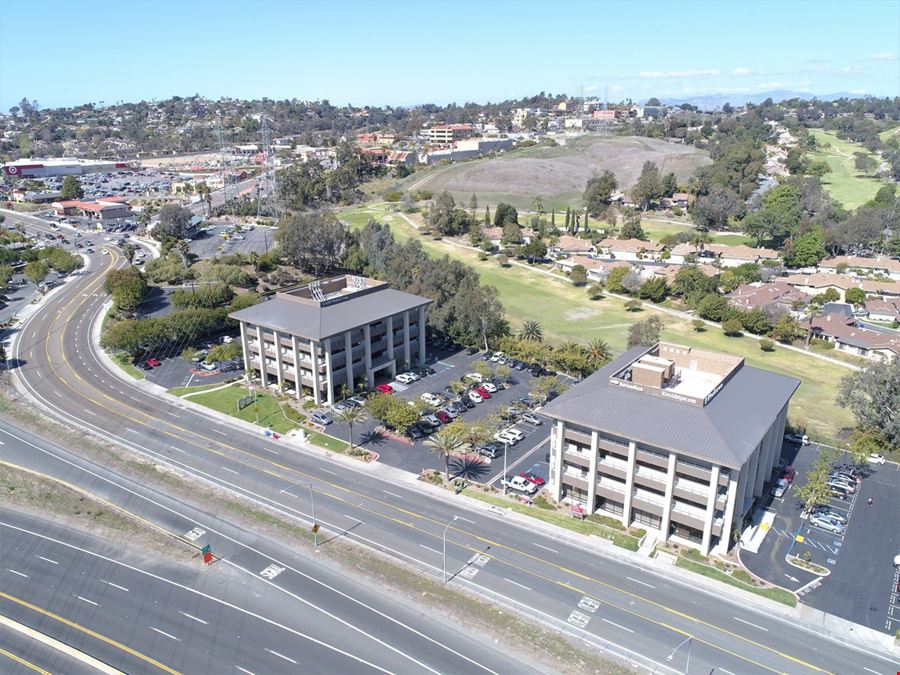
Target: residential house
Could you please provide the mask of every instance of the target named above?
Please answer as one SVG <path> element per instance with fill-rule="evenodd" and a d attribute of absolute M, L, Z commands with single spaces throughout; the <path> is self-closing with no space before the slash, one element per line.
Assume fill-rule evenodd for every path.
<path fill-rule="evenodd" d="M 597 248 L 601 254 L 624 260 L 655 260 L 659 259 L 665 247 L 661 243 L 640 240 L 634 238 L 626 240 L 607 238 L 599 242 Z"/>
<path fill-rule="evenodd" d="M 864 306 L 869 319 L 876 321 L 892 322 L 896 321 L 900 321 L 900 298 L 871 298 L 866 301 Z"/>
<path fill-rule="evenodd" d="M 555 244 L 550 247 L 549 251 L 554 254 L 559 255 L 572 255 L 595 254 L 598 248 L 589 240 L 576 237 L 569 235 L 562 235 Z"/>
<path fill-rule="evenodd" d="M 800 307 L 805 307 L 809 302 L 809 296 L 788 284 L 781 281 L 766 283 L 757 282 L 748 284 L 742 284 L 726 296 L 732 306 L 746 311 L 754 309 L 760 309 L 772 313 L 788 313 L 797 315 Z"/>
<path fill-rule="evenodd" d="M 670 264 L 662 267 L 649 267 L 644 270 L 648 275 L 649 278 L 658 277 L 662 277 L 666 279 L 668 286 L 674 284 L 678 273 L 687 267 L 680 265 Z M 719 269 L 710 265 L 703 264 L 699 264 L 694 266 L 698 269 L 705 275 L 709 277 L 714 277 L 720 273 Z"/>
<path fill-rule="evenodd" d="M 879 330 L 857 326 L 855 317 L 848 318 L 842 314 L 833 313 L 820 316 L 816 316 L 800 324 L 805 330 L 812 330 L 813 336 L 835 343 L 835 350 L 872 360 L 892 362 L 900 352 L 900 333 L 887 329 Z"/>
<path fill-rule="evenodd" d="M 857 279 L 847 275 L 828 273 L 815 273 L 810 275 L 800 274 L 789 275 L 779 279 L 810 295 L 816 295 L 826 292 L 829 288 L 833 288 L 843 295 L 848 288 L 860 288 L 868 294 L 900 297 L 900 282 L 893 281 L 880 281 L 868 279 Z"/>
<path fill-rule="evenodd" d="M 746 263 L 761 263 L 766 260 L 778 260 L 779 256 L 778 252 L 771 249 L 750 247 L 745 245 L 734 246 L 721 244 L 702 244 L 698 246 L 688 243 L 682 243 L 677 245 L 671 250 L 669 260 L 674 263 L 679 264 L 684 263 L 687 256 L 694 255 L 700 260 L 710 262 L 714 261 L 723 267 L 736 267 Z"/>
<path fill-rule="evenodd" d="M 587 276 L 590 281 L 605 282 L 611 270 L 617 267 L 625 267 L 633 271 L 635 268 L 632 264 L 626 261 L 614 260 L 616 261 L 605 260 L 589 257 L 575 255 L 557 261 L 557 266 L 562 270 L 568 273 L 577 265 L 583 266 L 587 271 Z"/>
<path fill-rule="evenodd" d="M 484 239 L 494 245 L 499 247 L 505 245 L 502 243 L 504 227 L 491 227 L 482 229 L 482 235 Z M 529 243 L 534 235 L 533 229 L 525 227 L 527 228 L 520 228 L 521 243 Z"/>
<path fill-rule="evenodd" d="M 833 258 L 822 260 L 818 265 L 819 272 L 837 273 L 839 267 L 848 271 L 858 270 L 864 274 L 882 274 L 900 282 L 900 261 L 886 256 L 869 257 L 851 256 L 838 256 Z"/>

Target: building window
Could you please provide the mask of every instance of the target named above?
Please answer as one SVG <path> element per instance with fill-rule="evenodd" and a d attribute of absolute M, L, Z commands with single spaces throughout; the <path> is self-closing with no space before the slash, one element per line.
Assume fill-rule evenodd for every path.
<path fill-rule="evenodd" d="M 661 516 L 657 516 L 640 509 L 634 508 L 632 511 L 632 517 L 634 521 L 657 529 L 661 529 Z"/>
<path fill-rule="evenodd" d="M 679 523 L 673 522 L 670 528 L 670 534 L 671 534 L 698 544 L 702 544 L 703 533 L 699 530 Z"/>

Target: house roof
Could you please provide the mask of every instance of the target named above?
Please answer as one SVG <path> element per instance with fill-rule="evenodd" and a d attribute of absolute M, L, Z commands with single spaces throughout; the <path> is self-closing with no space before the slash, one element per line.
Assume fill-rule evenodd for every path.
<path fill-rule="evenodd" d="M 900 356 L 900 333 L 883 331 L 859 327 L 855 325 L 855 319 L 836 314 L 829 314 L 815 317 L 811 321 L 806 321 L 800 324 L 808 329 L 811 323 L 813 330 L 833 338 L 838 342 L 869 350 L 878 350 L 889 351 Z"/>
<path fill-rule="evenodd" d="M 759 259 L 777 259 L 779 256 L 778 252 L 771 249 L 750 247 L 742 244 L 734 246 L 722 244 L 704 244 L 698 247 L 690 243 L 685 242 L 677 245 L 671 250 L 674 255 L 683 255 L 696 254 L 702 251 L 706 251 L 722 258 L 745 260 L 753 263 Z"/>
<path fill-rule="evenodd" d="M 551 417 L 594 429 L 600 430 L 687 456 L 734 468 L 740 468 L 748 459 L 800 384 L 797 379 L 744 365 L 739 368 L 716 396 L 706 406 L 695 406 L 668 398 L 652 396 L 610 383 L 610 377 L 647 349 L 638 347 L 627 352 L 545 406 L 541 412 Z"/>
<path fill-rule="evenodd" d="M 558 241 L 554 246 L 555 249 L 562 251 L 590 251 L 595 249 L 594 244 L 589 240 L 583 239 L 569 235 L 564 235 L 559 237 Z"/>
<path fill-rule="evenodd" d="M 341 302 L 324 306 L 305 304 L 276 296 L 269 300 L 230 314 L 231 318 L 313 340 L 319 340 L 381 319 L 385 317 L 431 303 L 431 299 L 388 288 L 384 288 L 374 292 L 348 298 Z"/>
<path fill-rule="evenodd" d="M 809 301 L 809 296 L 790 285 L 781 281 L 762 283 L 742 284 L 726 296 L 732 304 L 746 309 L 763 308 L 773 303 L 789 304 L 797 300 L 805 302 Z"/>
<path fill-rule="evenodd" d="M 720 273 L 719 269 L 707 264 L 690 265 L 689 266 L 671 264 L 663 267 L 654 268 L 653 275 L 665 277 L 668 283 L 674 283 L 678 273 L 683 270 L 688 268 L 695 267 L 701 271 L 705 275 L 709 277 L 714 277 Z"/>
<path fill-rule="evenodd" d="M 588 270 L 609 270 L 618 267 L 632 268 L 632 263 L 628 261 L 618 260 L 608 260 L 593 258 L 585 256 L 573 256 L 557 262 L 558 266 L 571 268 L 577 265 L 582 265 Z"/>
<path fill-rule="evenodd" d="M 870 314 L 874 313 L 893 316 L 895 318 L 900 319 L 900 299 L 868 299 L 865 304 L 866 311 Z"/>
<path fill-rule="evenodd" d="M 613 251 L 630 252 L 636 253 L 642 251 L 655 252 L 662 251 L 665 247 L 661 244 L 657 242 L 645 241 L 633 238 L 623 240 L 619 239 L 605 238 L 599 244 L 600 247 Z"/>
<path fill-rule="evenodd" d="M 857 256 L 838 256 L 830 259 L 822 260 L 819 264 L 819 268 L 835 268 L 839 265 L 844 264 L 851 268 L 874 269 L 882 269 L 887 270 L 893 273 L 900 273 L 900 261 L 882 256 L 874 257 L 870 258 Z"/>
<path fill-rule="evenodd" d="M 846 275 L 818 272 L 810 275 L 799 274 L 789 275 L 782 278 L 783 282 L 796 286 L 802 286 L 816 288 L 822 288 L 835 287 L 844 290 L 851 288 L 860 288 L 868 293 L 881 294 L 900 295 L 900 281 L 882 281 L 867 279 L 859 280 Z"/>

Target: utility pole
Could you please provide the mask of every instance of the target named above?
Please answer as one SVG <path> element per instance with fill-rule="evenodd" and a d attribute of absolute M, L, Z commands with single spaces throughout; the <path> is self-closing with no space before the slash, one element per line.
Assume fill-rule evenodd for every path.
<path fill-rule="evenodd" d="M 454 515 L 444 528 L 442 535 L 442 582 L 447 583 L 446 560 L 446 539 L 447 531 L 450 527 L 459 517 Z"/>

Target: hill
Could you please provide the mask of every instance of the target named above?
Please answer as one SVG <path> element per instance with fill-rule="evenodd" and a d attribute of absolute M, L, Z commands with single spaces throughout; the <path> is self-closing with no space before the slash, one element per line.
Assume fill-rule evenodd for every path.
<path fill-rule="evenodd" d="M 534 196 L 541 195 L 546 208 L 562 209 L 579 205 L 586 182 L 593 175 L 608 169 L 616 174 L 620 187 L 628 188 L 634 184 L 645 161 L 654 161 L 662 172 L 674 172 L 680 181 L 686 181 L 697 167 L 710 163 L 707 153 L 692 147 L 644 137 L 618 137 L 584 135 L 558 147 L 539 146 L 513 151 L 498 157 L 471 161 L 419 172 L 403 181 L 402 187 L 407 190 L 425 189 L 436 193 L 447 189 L 457 201 L 467 205 L 471 195 L 475 193 L 481 206 L 506 201 L 521 209 L 530 208 Z"/>
<path fill-rule="evenodd" d="M 701 110 L 720 110 L 725 103 L 738 107 L 750 103 L 758 105 L 767 99 L 771 99 L 776 103 L 792 99 L 831 101 L 843 98 L 851 99 L 864 97 L 864 95 L 839 92 L 818 95 L 807 92 L 801 92 L 789 90 L 774 90 L 754 93 L 731 93 L 725 94 L 713 93 L 705 95 L 689 97 L 675 97 L 662 99 L 666 105 L 678 105 L 685 103 L 697 106 Z"/>

